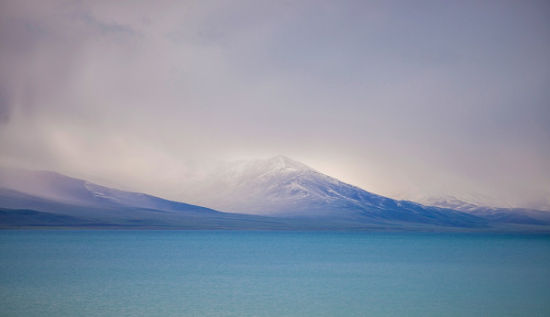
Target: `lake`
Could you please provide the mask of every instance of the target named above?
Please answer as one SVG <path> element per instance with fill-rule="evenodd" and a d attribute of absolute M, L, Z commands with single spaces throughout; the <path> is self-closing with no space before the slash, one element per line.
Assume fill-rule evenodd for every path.
<path fill-rule="evenodd" d="M 528 235 L 423 233 L 190 231 L 118 231 L 23 230 L 19 231 L 0 231 L 0 316 L 348 316 L 550 316 L 550 236 Z"/>

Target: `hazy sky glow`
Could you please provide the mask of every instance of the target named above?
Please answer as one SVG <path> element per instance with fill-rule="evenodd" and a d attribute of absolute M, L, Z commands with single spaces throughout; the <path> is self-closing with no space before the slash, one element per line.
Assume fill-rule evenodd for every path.
<path fill-rule="evenodd" d="M 53 170 L 126 189 L 144 191 L 173 198 L 180 183 L 208 161 L 284 154 L 319 170 L 370 191 L 394 197 L 414 199 L 424 196 L 449 194 L 465 198 L 474 196 L 493 204 L 550 208 L 550 3 L 544 1 L 104 1 L 11 1 L 0 2 L 0 164 Z"/>

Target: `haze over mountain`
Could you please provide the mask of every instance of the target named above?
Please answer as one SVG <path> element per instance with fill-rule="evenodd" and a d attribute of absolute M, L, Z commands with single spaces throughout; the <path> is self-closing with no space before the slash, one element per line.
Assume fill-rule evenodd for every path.
<path fill-rule="evenodd" d="M 211 206 L 220 210 L 252 214 L 283 215 L 332 215 L 340 209 L 377 208 L 394 201 L 385 197 L 367 192 L 357 187 L 342 182 L 332 177 L 323 174 L 304 164 L 284 156 L 279 155 L 268 159 L 242 160 L 224 163 L 217 167 L 208 175 L 187 185 L 182 195 L 183 200 Z"/>
<path fill-rule="evenodd" d="M 501 223 L 550 224 L 550 212 L 523 208 L 497 208 L 467 203 L 456 199 L 438 200 L 429 200 L 424 205 L 405 200 L 396 200 L 372 193 L 340 181 L 335 178 L 325 175 L 304 164 L 281 155 L 267 159 L 243 160 L 225 163 L 215 169 L 207 176 L 188 184 L 185 191 L 181 196 L 183 200 L 209 206 L 219 210 L 251 214 L 285 216 L 367 217 L 414 221 L 422 223 L 445 223 L 444 217 L 451 215 L 460 219 L 463 214 L 452 214 L 451 210 L 455 210 Z M 446 211 L 441 213 L 441 207 Z"/>
<path fill-rule="evenodd" d="M 545 225 L 550 223 L 550 213 L 524 210 L 492 210 L 480 207 L 474 209 L 442 202 L 431 207 L 408 201 L 392 199 L 371 193 L 323 174 L 299 162 L 280 155 L 267 159 L 243 160 L 222 165 L 200 183 L 196 183 L 183 195 L 190 204 L 167 200 L 145 194 L 118 190 L 52 172 L 1 168 L 0 173 L 0 223 L 4 226 L 16 225 L 49 226 L 105 226 L 210 229 L 222 228 L 241 229 L 378 229 L 423 230 L 427 228 L 468 228 L 489 229 L 496 224 Z"/>
<path fill-rule="evenodd" d="M 84 180 L 68 177 L 55 172 L 43 171 L 33 171 L 18 169 L 12 169 L 0 168 L 0 188 L 12 191 L 62 204 L 101 208 L 128 207 L 170 211 L 187 210 L 192 210 L 206 212 L 212 212 L 209 209 L 177 202 L 162 199 L 149 195 L 118 190 L 98 185 Z M 8 206 L 11 207 L 22 207 L 20 206 Z"/>
<path fill-rule="evenodd" d="M 487 222 L 481 218 L 446 209 L 427 207 L 409 202 L 399 202 L 369 193 L 322 174 L 302 164 L 279 155 L 272 159 L 238 163 L 225 173 L 218 175 L 226 192 L 215 191 L 213 195 L 223 197 L 231 214 L 193 205 L 166 200 L 145 194 L 122 191 L 98 185 L 52 172 L 15 169 L 0 169 L 0 207 L 2 211 L 2 225 L 16 224 L 49 225 L 73 225 L 158 226 L 193 228 L 276 228 L 281 229 L 304 228 L 359 228 L 367 226 L 389 227 L 418 226 L 482 227 Z M 245 212 L 249 215 L 237 215 Z"/>
<path fill-rule="evenodd" d="M 19 226 L 117 227 L 213 229 L 250 227 L 259 228 L 269 228 L 278 227 L 267 220 L 221 213 L 208 208 L 167 200 L 141 193 L 128 192 L 102 186 L 83 180 L 70 177 L 53 172 L 0 168 L 0 227 Z"/>
<path fill-rule="evenodd" d="M 260 215 L 303 217 L 332 217 L 366 219 L 381 221 L 387 220 L 437 224 L 449 224 L 474 223 L 480 219 L 470 218 L 466 214 L 448 209 L 428 207 L 409 201 L 398 201 L 371 193 L 323 174 L 301 163 L 280 155 L 267 159 L 245 160 L 223 164 L 202 180 L 187 186 L 187 191 L 181 196 L 184 200 L 209 206 L 219 210 Z"/>

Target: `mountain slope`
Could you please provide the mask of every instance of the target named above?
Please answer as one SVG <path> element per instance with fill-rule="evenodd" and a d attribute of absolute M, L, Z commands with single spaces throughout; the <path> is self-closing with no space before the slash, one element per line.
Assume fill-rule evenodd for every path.
<path fill-rule="evenodd" d="M 52 172 L 19 170 L 0 168 L 0 228 L 27 227 L 82 227 L 115 228 L 202 229 L 309 230 L 401 230 L 414 231 L 451 230 L 534 231 L 547 232 L 550 221 L 548 213 L 536 211 L 509 210 L 504 214 L 500 210 L 476 209 L 466 204 L 457 205 L 452 208 L 463 208 L 466 212 L 449 209 L 447 205 L 431 207 L 408 201 L 400 201 L 373 194 L 318 172 L 298 162 L 280 156 L 267 160 L 244 161 L 228 165 L 216 172 L 215 177 L 199 186 L 193 197 L 201 198 L 200 193 L 206 194 L 204 204 L 237 213 L 221 212 L 200 206 L 162 199 L 149 195 L 118 190 Z"/>
<path fill-rule="evenodd" d="M 400 222 L 433 224 L 455 226 L 483 226 L 486 222 L 478 217 L 449 209 L 425 206 L 408 201 L 399 201 L 371 193 L 323 174 L 303 164 L 282 156 L 278 156 L 265 160 L 240 161 L 223 166 L 214 172 L 212 176 L 201 183 L 193 185 L 193 190 L 188 192 L 187 199 L 225 211 L 261 215 L 292 217 L 317 217 L 354 219 L 359 222 L 369 221 L 375 223 Z"/>
<path fill-rule="evenodd" d="M 29 227 L 130 228 L 181 229 L 280 230 L 317 230 L 352 229 L 356 230 L 375 229 L 387 229 L 391 226 L 359 225 L 352 221 L 301 221 L 293 219 L 267 217 L 219 212 L 208 208 L 167 200 L 149 195 L 118 190 L 52 172 L 0 168 L 0 228 Z"/>
<path fill-rule="evenodd" d="M 0 205 L 1 211 L 0 226 L 35 226 L 41 223 L 46 226 L 54 223 L 58 226 L 80 226 L 165 227 L 190 228 L 212 228 L 238 225 L 249 220 L 202 207 L 163 199 L 149 195 L 124 191 L 105 187 L 82 180 L 69 177 L 53 172 L 1 168 L 0 173 Z"/>
<path fill-rule="evenodd" d="M 525 208 L 505 208 L 481 206 L 452 197 L 446 197 L 432 198 L 428 200 L 431 205 L 445 208 L 449 208 L 457 210 L 480 217 L 487 219 L 494 223 L 513 224 L 550 225 L 550 212 Z"/>
<path fill-rule="evenodd" d="M 10 206 L 18 208 L 25 208 L 29 206 L 17 206 L 16 200 L 25 205 L 31 201 L 39 201 L 66 205 L 109 209 L 114 208 L 136 208 L 169 211 L 188 211 L 215 212 L 210 209 L 188 204 L 163 199 L 145 194 L 119 190 L 99 185 L 53 172 L 45 171 L 33 171 L 18 169 L 12 169 L 0 168 L 0 192 L 4 198 L 4 202 L 8 201 L 8 197 L 12 196 Z M 25 195 L 27 199 L 16 199 L 17 195 Z"/>

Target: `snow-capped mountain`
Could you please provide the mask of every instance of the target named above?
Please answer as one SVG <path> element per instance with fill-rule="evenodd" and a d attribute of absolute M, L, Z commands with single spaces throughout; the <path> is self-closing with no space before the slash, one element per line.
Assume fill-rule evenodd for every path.
<path fill-rule="evenodd" d="M 447 196 L 443 197 L 433 197 L 425 199 L 430 205 L 445 208 L 449 208 L 487 219 L 495 223 L 531 224 L 547 225 L 550 224 L 550 212 L 548 211 L 537 210 L 528 208 L 513 208 L 501 207 L 485 206 L 459 199 L 453 196 Z"/>
<path fill-rule="evenodd" d="M 396 200 L 371 193 L 323 174 L 303 164 L 282 156 L 278 156 L 270 159 L 233 162 L 218 168 L 214 174 L 187 193 L 196 200 L 187 199 L 191 204 L 172 201 L 141 193 L 129 192 L 111 188 L 52 172 L 0 168 L 0 227 L 40 226 L 105 227 L 204 229 L 333 230 L 349 229 L 356 230 L 438 230 L 443 227 L 455 229 L 459 227 L 471 229 L 526 228 L 544 229 L 550 222 L 550 213 L 530 210 L 489 208 L 452 200 L 434 207 L 403 200 Z M 202 207 L 195 204 L 213 207 L 224 212 Z"/>
<path fill-rule="evenodd" d="M 216 169 L 214 173 L 200 184 L 194 184 L 194 190 L 187 193 L 190 199 L 200 200 L 222 210 L 242 213 L 279 215 L 300 212 L 318 213 L 322 209 L 331 209 L 327 206 L 340 207 L 352 207 L 357 206 L 361 199 L 380 204 L 385 198 L 365 192 L 358 192 L 359 196 L 354 197 L 352 192 L 356 190 L 353 186 L 348 185 L 314 170 L 306 165 L 283 156 L 277 156 L 269 159 L 250 160 L 227 163 Z M 360 197 L 362 193 L 369 197 Z"/>
<path fill-rule="evenodd" d="M 375 221 L 399 221 L 438 224 L 477 223 L 481 220 L 474 216 L 448 209 L 426 206 L 408 201 L 399 201 L 371 193 L 323 174 L 301 163 L 283 156 L 278 156 L 267 159 L 241 161 L 225 164 L 200 183 L 192 186 L 184 196 L 186 201 L 202 204 L 223 211 L 261 215 L 296 217 L 331 217 Z"/>

